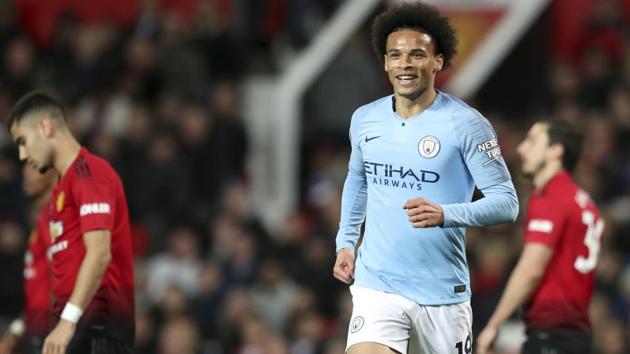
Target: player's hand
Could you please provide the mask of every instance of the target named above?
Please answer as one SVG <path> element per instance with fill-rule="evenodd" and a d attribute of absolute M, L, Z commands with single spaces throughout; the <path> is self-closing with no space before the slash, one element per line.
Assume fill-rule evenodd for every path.
<path fill-rule="evenodd" d="M 437 204 L 423 198 L 416 198 L 407 201 L 403 208 L 407 210 L 408 219 L 414 228 L 425 228 L 429 227 L 442 226 L 444 222 L 444 218 L 443 209 Z"/>
<path fill-rule="evenodd" d="M 61 319 L 59 322 L 51 332 L 46 338 L 44 342 L 43 354 L 65 354 L 68 346 L 74 334 L 76 327 L 76 325 L 66 320 Z"/>
<path fill-rule="evenodd" d="M 9 334 L 0 340 L 0 354 L 12 354 L 15 349 L 17 346 L 18 342 L 18 338 L 13 335 Z"/>
<path fill-rule="evenodd" d="M 334 278 L 335 278 L 347 284 L 351 284 L 354 280 L 354 270 L 355 266 L 354 251 L 349 248 L 342 248 L 337 254 L 337 256 L 333 271 Z"/>
<path fill-rule="evenodd" d="M 476 354 L 488 354 L 493 353 L 492 348 L 494 342 L 498 334 L 498 328 L 493 326 L 486 326 L 480 333 L 476 341 Z"/>

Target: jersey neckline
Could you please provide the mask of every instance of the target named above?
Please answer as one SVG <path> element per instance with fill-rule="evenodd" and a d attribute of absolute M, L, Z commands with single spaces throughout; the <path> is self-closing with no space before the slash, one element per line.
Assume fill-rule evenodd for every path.
<path fill-rule="evenodd" d="M 395 109 L 396 96 L 393 93 L 391 96 L 391 101 L 392 103 L 390 109 L 393 117 L 399 122 L 409 122 L 414 121 L 421 117 L 425 112 L 434 110 L 438 106 L 438 102 L 442 99 L 443 94 L 439 89 L 434 89 L 436 92 L 436 96 L 432 103 L 426 108 L 422 111 L 415 114 L 407 118 L 403 118 L 399 116 Z"/>

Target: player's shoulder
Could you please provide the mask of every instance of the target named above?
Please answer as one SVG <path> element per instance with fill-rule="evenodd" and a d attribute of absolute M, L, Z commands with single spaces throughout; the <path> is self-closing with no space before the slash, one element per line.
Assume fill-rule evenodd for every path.
<path fill-rule="evenodd" d="M 388 108 L 391 109 L 392 105 L 392 94 L 384 97 L 377 99 L 356 109 L 352 117 L 353 122 L 356 123 L 362 121 L 367 117 L 374 116 L 378 117 L 381 116 L 381 113 L 386 112 Z"/>
<path fill-rule="evenodd" d="M 530 199 L 530 205 L 538 209 L 551 210 L 571 209 L 584 200 L 591 200 L 587 193 L 582 190 L 572 179 L 568 174 L 563 173 L 553 178 L 542 190 L 534 192 Z"/>
<path fill-rule="evenodd" d="M 571 206 L 580 210 L 586 209 L 597 210 L 598 212 L 598 208 L 595 202 L 588 192 L 577 183 L 568 172 L 563 172 L 560 176 L 558 183 L 555 185 L 554 194 L 568 202 Z"/>
<path fill-rule="evenodd" d="M 83 149 L 72 165 L 70 171 L 75 178 L 81 180 L 85 180 L 97 177 L 101 177 L 110 178 L 116 175 L 114 170 L 107 160 L 93 154 L 86 150 Z"/>
<path fill-rule="evenodd" d="M 527 207 L 526 220 L 543 220 L 543 222 L 548 222 L 559 223 L 570 215 L 573 208 L 567 198 L 550 195 L 549 193 L 536 192 L 531 195 L 527 203 Z M 533 226 L 528 224 L 528 229 Z"/>
<path fill-rule="evenodd" d="M 469 124 L 478 123 L 483 123 L 487 125 L 488 121 L 481 113 L 459 98 L 450 94 L 440 91 L 439 94 L 440 104 L 440 108 L 452 118 L 455 122 L 456 126 L 463 123 Z"/>

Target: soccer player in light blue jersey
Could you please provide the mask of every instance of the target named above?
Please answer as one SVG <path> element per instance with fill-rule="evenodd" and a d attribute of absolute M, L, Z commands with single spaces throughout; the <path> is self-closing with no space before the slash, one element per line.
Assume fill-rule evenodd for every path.
<path fill-rule="evenodd" d="M 374 49 L 384 60 L 384 66 L 395 93 L 361 107 L 353 115 L 350 128 L 351 154 L 348 174 L 343 191 L 340 227 L 336 240 L 337 257 L 334 269 L 334 277 L 352 286 L 353 312 L 348 333 L 347 349 L 349 354 L 411 353 L 468 354 L 472 352 L 470 289 L 469 275 L 465 253 L 465 227 L 513 222 L 518 214 L 518 201 L 493 128 L 481 114 L 458 99 L 434 88 L 435 74 L 448 67 L 456 51 L 456 35 L 450 21 L 431 6 L 417 2 L 397 5 L 376 17 L 372 29 Z M 361 227 L 365 220 L 365 233 L 355 262 L 355 255 Z M 483 193 L 484 197 L 471 203 L 475 186 Z"/>

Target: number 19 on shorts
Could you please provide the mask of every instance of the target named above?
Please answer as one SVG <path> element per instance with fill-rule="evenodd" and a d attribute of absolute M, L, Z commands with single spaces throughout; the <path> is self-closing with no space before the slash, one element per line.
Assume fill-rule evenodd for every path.
<path fill-rule="evenodd" d="M 472 353 L 472 339 L 471 334 L 468 334 L 465 341 L 456 342 L 455 347 L 457 351 L 456 353 L 459 354 L 468 354 Z"/>

